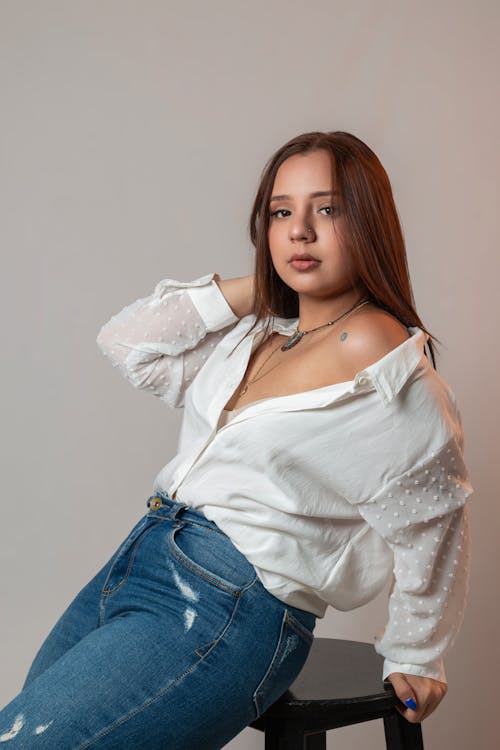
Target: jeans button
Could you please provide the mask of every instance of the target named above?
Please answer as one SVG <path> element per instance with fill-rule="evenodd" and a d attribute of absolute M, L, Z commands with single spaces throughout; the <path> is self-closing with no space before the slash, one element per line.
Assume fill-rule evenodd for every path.
<path fill-rule="evenodd" d="M 151 509 L 156 510 L 162 506 L 162 502 L 161 498 L 157 497 L 155 497 L 151 500 L 150 507 Z"/>

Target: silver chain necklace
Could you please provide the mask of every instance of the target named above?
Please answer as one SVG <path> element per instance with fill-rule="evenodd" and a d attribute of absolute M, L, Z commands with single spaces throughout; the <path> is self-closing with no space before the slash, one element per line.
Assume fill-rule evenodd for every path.
<path fill-rule="evenodd" d="M 239 391 L 239 396 L 244 395 L 248 389 L 248 386 L 262 378 L 257 378 L 257 376 L 272 355 L 279 349 L 286 351 L 290 349 L 301 341 L 304 335 L 333 324 L 339 320 L 351 314 L 357 309 L 370 302 L 370 299 L 362 298 L 362 300 L 357 303 L 347 311 L 337 318 L 310 330 L 306 331 L 299 331 L 298 325 L 294 332 L 283 345 L 276 347 L 266 359 L 259 368 L 255 377 L 247 381 L 242 390 Z M 274 367 L 279 366 L 279 363 Z M 264 377 L 267 373 L 261 377 Z"/>
<path fill-rule="evenodd" d="M 281 347 L 282 352 L 291 348 L 300 342 L 303 336 L 314 331 L 327 326 L 332 325 L 339 320 L 352 312 L 356 309 L 368 303 L 370 300 L 362 297 L 362 301 L 356 304 L 345 313 L 333 320 L 329 321 L 325 324 L 309 330 L 300 332 L 297 326 L 295 331 Z"/>

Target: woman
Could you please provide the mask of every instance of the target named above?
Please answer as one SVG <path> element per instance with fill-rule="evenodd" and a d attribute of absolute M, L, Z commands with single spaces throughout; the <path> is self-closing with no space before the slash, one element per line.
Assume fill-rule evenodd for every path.
<path fill-rule="evenodd" d="M 392 578 L 387 626 L 376 635 L 375 649 L 385 657 L 381 679 L 389 679 L 402 703 L 400 711 L 410 722 L 420 722 L 436 709 L 448 689 L 443 662 L 462 622 L 469 580 L 469 535 L 467 499 L 473 491 L 463 459 L 463 425 L 454 394 L 436 370 L 432 338 L 415 312 L 402 233 L 387 175 L 371 148 L 345 131 L 299 135 L 277 151 L 264 168 L 251 216 L 250 235 L 256 250 L 254 275 L 224 281 L 214 272 L 187 283 L 163 278 L 151 294 L 126 307 L 101 328 L 96 343 L 135 388 L 147 390 L 173 407 L 184 408 L 178 454 L 157 474 L 146 512 L 107 563 L 81 591 L 60 618 L 35 657 L 22 691 L 0 713 L 0 738 L 12 748 L 221 748 L 278 699 L 299 673 L 310 651 L 316 621 L 329 606 L 349 611 L 373 599 Z"/>

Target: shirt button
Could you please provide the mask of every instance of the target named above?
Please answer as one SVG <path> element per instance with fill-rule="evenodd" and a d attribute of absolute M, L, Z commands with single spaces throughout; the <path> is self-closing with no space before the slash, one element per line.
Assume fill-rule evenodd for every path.
<path fill-rule="evenodd" d="M 369 378 L 365 376 L 361 376 L 358 381 L 360 385 L 363 385 L 369 382 Z"/>

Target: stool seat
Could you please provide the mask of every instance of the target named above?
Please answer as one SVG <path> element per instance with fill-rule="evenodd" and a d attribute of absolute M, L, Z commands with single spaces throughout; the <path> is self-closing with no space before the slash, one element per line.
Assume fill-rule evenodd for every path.
<path fill-rule="evenodd" d="M 382 718 L 384 722 L 386 745 L 387 750 L 423 750 L 421 723 L 412 723 L 399 714 L 395 706 L 406 708 L 397 696 L 391 682 L 382 680 L 383 657 L 375 651 L 373 644 L 348 640 L 315 637 L 307 659 L 300 673 L 286 692 L 256 720 L 248 726 L 265 732 L 265 750 L 326 750 L 326 730 Z"/>

